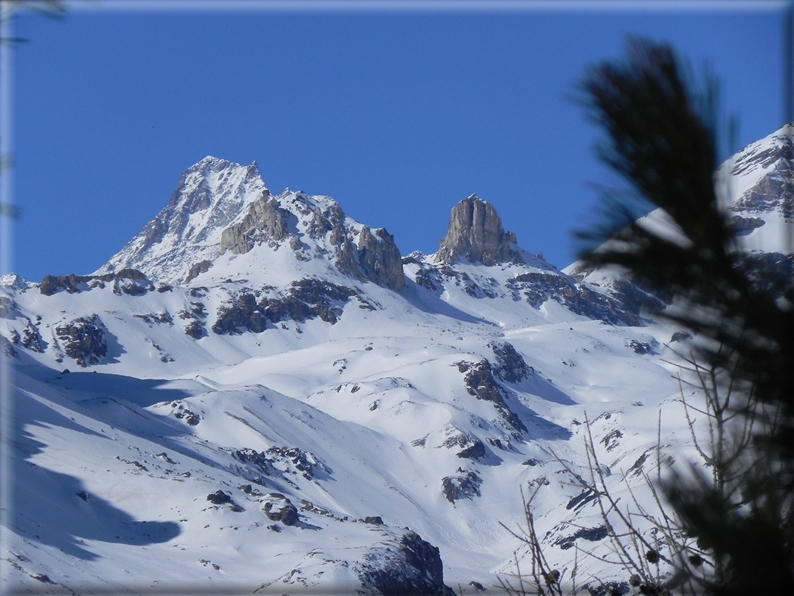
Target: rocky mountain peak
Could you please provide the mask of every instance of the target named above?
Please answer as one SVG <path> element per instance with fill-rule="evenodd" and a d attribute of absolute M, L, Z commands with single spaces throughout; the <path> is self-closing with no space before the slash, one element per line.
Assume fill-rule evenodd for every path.
<path fill-rule="evenodd" d="M 248 205 L 270 194 L 261 177 L 256 162 L 247 166 L 208 156 L 183 172 L 167 206 L 136 235 L 127 245 L 95 273 L 103 274 L 127 268 L 139 269 L 154 279 L 166 281 L 182 280 L 193 263 L 216 256 L 220 244 L 222 231 L 247 209 Z"/>
<path fill-rule="evenodd" d="M 501 219 L 493 206 L 473 193 L 453 207 L 446 236 L 441 241 L 435 261 L 452 265 L 462 259 L 488 266 L 506 262 L 521 262 L 520 254 L 510 245 L 516 243 L 515 235 L 511 232 L 506 232 L 503 228 Z"/>
<path fill-rule="evenodd" d="M 791 186 L 794 173 L 792 166 L 792 158 L 794 154 L 794 124 L 789 124 L 762 140 L 752 144 L 742 150 L 730 165 L 730 175 L 743 177 L 754 183 L 741 193 L 738 199 L 734 201 L 730 208 L 734 212 L 754 214 L 777 212 L 788 218 L 794 217 L 794 191 Z"/>

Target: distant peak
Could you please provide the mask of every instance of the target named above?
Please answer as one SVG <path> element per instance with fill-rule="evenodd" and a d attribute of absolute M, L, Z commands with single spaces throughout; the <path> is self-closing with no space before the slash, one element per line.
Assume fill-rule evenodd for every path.
<path fill-rule="evenodd" d="M 453 207 L 446 236 L 442 240 L 436 258 L 437 262 L 453 264 L 464 258 L 470 262 L 479 263 L 488 266 L 500 263 L 520 261 L 521 257 L 510 245 L 516 243 L 515 234 L 504 230 L 499 216 L 494 207 L 473 193 Z"/>
<path fill-rule="evenodd" d="M 198 162 L 186 170 L 187 172 L 204 171 L 217 171 L 229 168 L 238 169 L 246 169 L 256 171 L 258 174 L 259 168 L 258 163 L 255 161 L 248 165 L 244 165 L 221 158 L 209 155 L 203 158 Z"/>

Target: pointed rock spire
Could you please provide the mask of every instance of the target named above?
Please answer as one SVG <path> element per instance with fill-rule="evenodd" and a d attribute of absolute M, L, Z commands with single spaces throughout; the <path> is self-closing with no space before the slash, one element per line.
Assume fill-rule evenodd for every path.
<path fill-rule="evenodd" d="M 463 258 L 471 262 L 490 266 L 500 263 L 521 261 L 520 254 L 509 245 L 517 243 L 513 232 L 505 232 L 500 217 L 492 205 L 474 194 L 456 204 L 452 210 L 447 234 L 441 241 L 439 250 L 436 256 L 436 262 L 454 264 Z"/>

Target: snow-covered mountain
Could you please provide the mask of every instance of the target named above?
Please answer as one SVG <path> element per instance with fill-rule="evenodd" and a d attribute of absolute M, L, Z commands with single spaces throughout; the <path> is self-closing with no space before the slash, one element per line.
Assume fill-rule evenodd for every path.
<path fill-rule="evenodd" d="M 510 574 L 526 552 L 504 527 L 517 528 L 525 520 L 520 490 L 538 492 L 532 506 L 550 556 L 570 575 L 575 546 L 588 550 L 608 549 L 594 503 L 575 481 L 590 468 L 583 440 L 591 433 L 605 474 L 619 491 L 631 485 L 642 495 L 642 474 L 672 456 L 681 462 L 693 454 L 674 373 L 687 336 L 645 317 L 644 308 L 661 300 L 613 274 L 558 269 L 520 247 L 491 204 L 471 195 L 453 207 L 447 233 L 436 254 L 401 253 L 390 233 L 351 220 L 335 200 L 288 190 L 273 196 L 254 165 L 244 166 L 209 157 L 185 171 L 167 207 L 102 268 L 90 275 L 49 276 L 37 284 L 11 275 L 0 280 L 0 345 L 15 372 L 11 421 L 16 432 L 11 460 L 14 497 L 1 559 L 4 585 L 21 593 L 66 590 L 87 594 L 173 589 L 278 594 L 337 589 L 376 594 L 498 593 L 499 574 Z M 729 205 L 755 254 L 792 257 L 775 234 L 792 225 L 788 127 L 743 150 L 722 168 L 737 196 Z M 579 558 L 580 573 L 614 581 L 597 558 Z M 661 415 L 665 442 L 659 450 L 656 427 Z"/>

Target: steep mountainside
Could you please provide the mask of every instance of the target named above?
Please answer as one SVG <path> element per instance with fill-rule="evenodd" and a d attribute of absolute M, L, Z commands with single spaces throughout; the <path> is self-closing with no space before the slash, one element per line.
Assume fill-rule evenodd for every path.
<path fill-rule="evenodd" d="M 184 172 L 168 206 L 95 274 L 50 276 L 36 284 L 11 275 L 0 280 L 0 347 L 13 366 L 14 498 L 1 565 L 8 586 L 18 590 L 144 593 L 147 589 L 238 590 L 243 593 L 296 594 L 305 589 L 339 589 L 386 595 L 496 592 L 499 573 L 512 573 L 519 542 L 499 524 L 515 529 L 524 519 L 520 490 L 535 493 L 535 518 L 549 555 L 568 574 L 574 545 L 602 557 L 610 551 L 595 503 L 576 483 L 590 468 L 583 440 L 592 433 L 604 477 L 625 496 L 649 497 L 642 475 L 694 456 L 681 404 L 674 362 L 692 338 L 648 319 L 643 308 L 664 302 L 611 272 L 562 271 L 520 247 L 490 204 L 473 195 L 453 207 L 447 233 L 436 254 L 401 254 L 390 233 L 351 220 L 333 199 L 288 190 L 273 196 L 256 169 L 208 157 Z M 767 232 L 791 226 L 790 195 L 780 194 L 791 174 L 780 162 L 787 142 L 785 129 L 745 149 L 723 168 L 741 192 L 729 207 L 765 251 L 747 254 L 791 262 L 791 254 Z M 596 592 L 602 581 L 624 581 L 595 557 L 577 561 Z M 664 445 L 657 444 L 657 424 L 661 418 Z"/>

